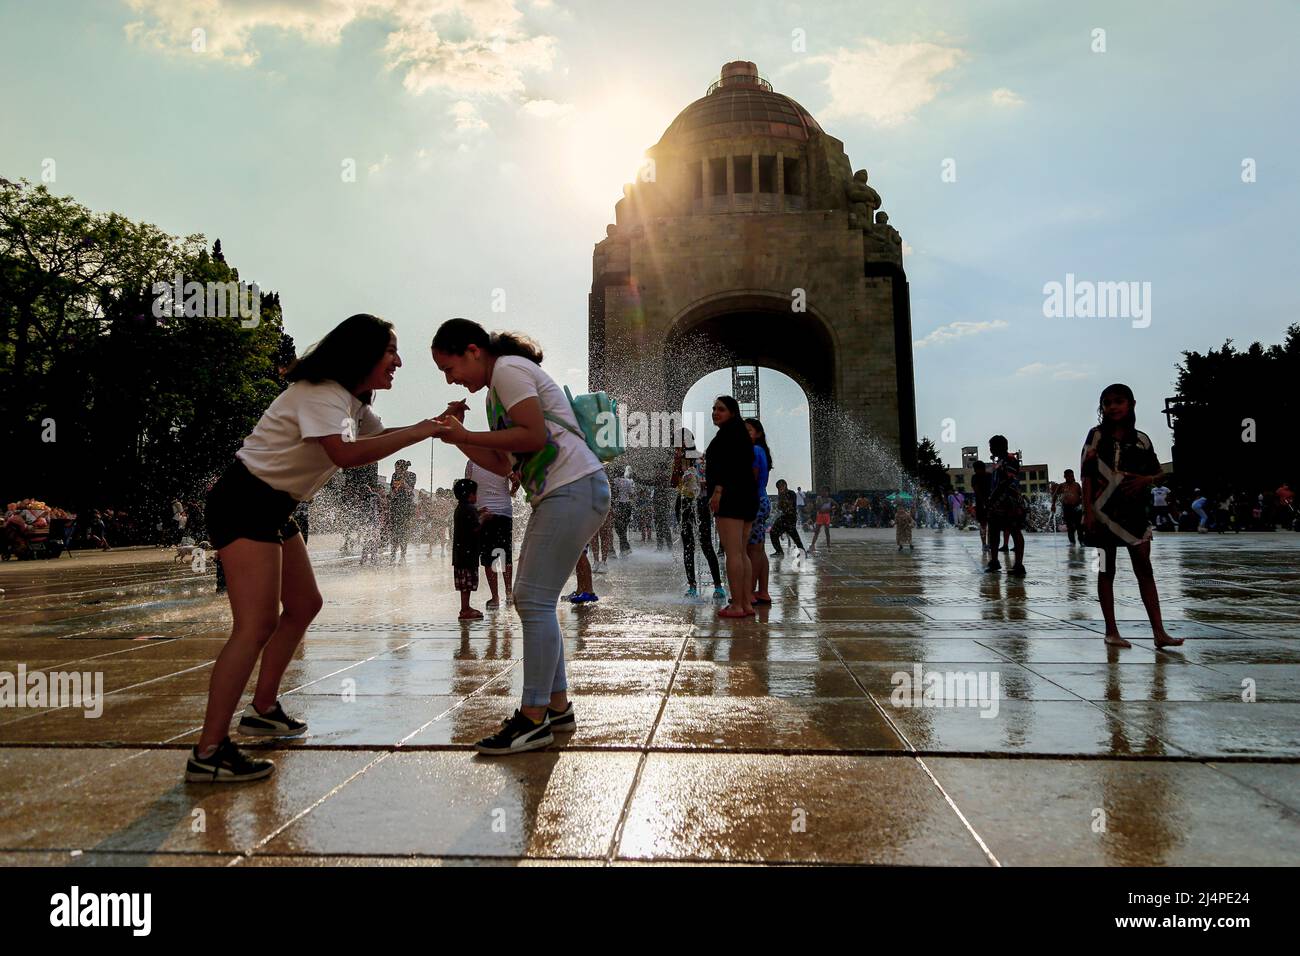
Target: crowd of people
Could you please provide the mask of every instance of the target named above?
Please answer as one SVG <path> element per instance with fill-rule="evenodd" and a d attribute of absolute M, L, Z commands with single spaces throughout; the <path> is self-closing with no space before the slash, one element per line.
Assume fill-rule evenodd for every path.
<path fill-rule="evenodd" d="M 702 452 L 685 431 L 677 448 L 646 477 L 613 461 L 622 453 L 583 427 L 571 399 L 542 368 L 542 350 L 531 340 L 462 319 L 447 319 L 432 338 L 431 357 L 448 384 L 486 393 L 487 431 L 466 429 L 467 401 L 452 401 L 440 415 L 398 427 L 385 426 L 371 407 L 376 390 L 391 389 L 401 362 L 394 325 L 370 314 L 356 314 L 339 324 L 285 371 L 289 386 L 270 404 L 205 497 L 199 520 L 218 556 L 233 617 L 231 635 L 213 662 L 203 727 L 185 765 L 184 779 L 198 783 L 256 781 L 274 773 L 273 761 L 241 750 L 230 739 L 232 720 L 256 668 L 254 690 L 236 725 L 242 734 L 292 738 L 308 731 L 307 721 L 284 710 L 279 684 L 323 601 L 305 543 L 307 506 L 339 470 L 372 465 L 427 439 L 437 439 L 465 454 L 465 473 L 447 493 L 419 494 L 409 460 L 399 460 L 390 479 L 363 490 L 343 547 L 358 547 L 362 560 L 401 562 L 415 540 L 449 550 L 462 622 L 484 616 L 473 604 L 483 571 L 492 594 L 485 611 L 512 604 L 522 629 L 522 699 L 512 715 L 474 744 L 479 753 L 504 756 L 539 749 L 576 728 L 557 609 L 570 576 L 579 581 L 567 600 L 580 605 L 596 600 L 594 576 L 632 552 L 631 534 L 662 552 L 680 544 L 689 600 L 703 600 L 695 557 L 704 554 L 719 619 L 762 619 L 755 608 L 770 604 L 771 558 L 806 550 L 833 548 L 834 531 L 848 516 L 857 526 L 894 526 L 899 549 L 911 545 L 912 526 L 935 515 L 959 527 L 971 516 L 981 529 L 988 573 L 999 573 L 1002 541 L 1013 556 L 1007 574 L 1024 577 L 1026 500 L 1020 486 L 1020 462 L 1001 434 L 989 439 L 989 465 L 977 469 L 972 494 L 937 500 L 902 493 L 835 497 L 826 486 L 815 496 L 778 478 L 775 498 L 767 491 L 776 463 L 760 419 L 743 417 L 734 396 L 720 395 L 711 406 L 716 434 Z M 1117 548 L 1127 549 L 1158 648 L 1180 645 L 1163 627 L 1150 554 L 1153 524 L 1176 521 L 1176 507 L 1149 438 L 1135 427 L 1135 398 L 1126 385 L 1112 385 L 1099 398 L 1098 423 L 1085 438 L 1078 483 L 1070 473 L 1054 497 L 1073 541 L 1102 551 L 1097 588 L 1108 644 L 1128 648 L 1115 623 L 1113 585 Z M 1262 514 L 1295 518 L 1289 487 L 1259 502 Z M 512 500 L 520 489 L 531 509 L 516 556 Z M 193 533 L 197 509 L 176 501 L 171 512 L 175 534 Z M 1212 520 L 1203 494 L 1189 503 L 1202 530 L 1225 525 Z M 1235 498 L 1222 511 L 1232 523 Z"/>

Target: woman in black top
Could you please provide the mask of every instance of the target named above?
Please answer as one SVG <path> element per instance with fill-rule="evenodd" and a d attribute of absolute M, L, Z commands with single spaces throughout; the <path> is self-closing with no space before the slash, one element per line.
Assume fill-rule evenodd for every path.
<path fill-rule="evenodd" d="M 713 404 L 712 420 L 718 431 L 706 451 L 706 487 L 710 511 L 716 516 L 720 542 L 726 557 L 731 602 L 719 611 L 719 617 L 740 618 L 756 614 L 751 602 L 752 567 L 746 547 L 759 506 L 757 481 L 755 476 L 753 442 L 741 416 L 738 404 L 732 396 L 720 396 Z"/>
<path fill-rule="evenodd" d="M 1151 625 L 1155 647 L 1177 646 L 1184 642 L 1165 633 L 1150 557 L 1151 533 L 1144 505 L 1150 489 L 1162 475 L 1162 469 L 1150 438 L 1135 427 L 1135 397 L 1127 385 L 1117 384 L 1106 387 L 1099 400 L 1099 425 L 1092 429 L 1085 440 L 1080 468 L 1083 483 L 1085 543 L 1102 551 L 1098 580 L 1098 596 L 1106 626 L 1105 643 L 1125 648 L 1132 645 L 1120 636 L 1115 619 L 1113 587 L 1117 549 L 1126 546 Z"/>

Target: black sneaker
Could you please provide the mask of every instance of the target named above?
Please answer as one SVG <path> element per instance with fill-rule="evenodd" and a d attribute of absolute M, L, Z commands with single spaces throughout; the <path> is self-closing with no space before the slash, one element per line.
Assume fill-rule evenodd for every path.
<path fill-rule="evenodd" d="M 553 733 L 573 733 L 576 729 L 576 721 L 573 702 L 569 701 L 564 710 L 559 712 L 548 707 L 546 715 Z"/>
<path fill-rule="evenodd" d="M 550 723 L 544 718 L 541 723 L 536 723 L 517 709 L 510 719 L 503 721 L 500 729 L 494 734 L 484 738 L 475 744 L 475 749 L 481 753 L 493 755 L 508 755 L 546 747 L 554 741 Z"/>
<path fill-rule="evenodd" d="M 1027 573 L 1026 570 L 1022 564 L 1016 564 L 1011 568 L 1009 569 L 1008 574 L 1012 576 L 1024 577 Z"/>
<path fill-rule="evenodd" d="M 192 750 L 186 766 L 185 777 L 186 782 L 205 783 L 244 782 L 265 778 L 274 772 L 274 763 L 269 760 L 248 757 L 226 737 L 210 757 L 200 758 L 196 747 Z"/>
<path fill-rule="evenodd" d="M 986 573 L 997 573 L 1001 571 L 1001 565 L 997 560 L 990 561 L 985 569 Z"/>
<path fill-rule="evenodd" d="M 259 713 L 251 702 L 247 706 L 237 727 L 239 733 L 249 735 L 287 737 L 297 736 L 306 732 L 308 726 L 306 722 L 286 716 L 278 700 L 271 710 L 265 713 Z"/>

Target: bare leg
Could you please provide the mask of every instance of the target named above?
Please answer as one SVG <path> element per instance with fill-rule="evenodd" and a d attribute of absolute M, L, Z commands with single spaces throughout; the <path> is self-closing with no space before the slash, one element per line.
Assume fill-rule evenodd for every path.
<path fill-rule="evenodd" d="M 726 570 L 731 596 L 731 601 L 725 610 L 738 611 L 745 611 L 749 584 L 752 580 L 751 571 L 747 571 L 744 544 L 742 538 L 743 524 L 738 518 L 717 518 L 719 539 L 726 558 Z"/>
<path fill-rule="evenodd" d="M 209 695 L 204 724 L 197 747 L 199 754 L 205 756 L 228 736 L 231 720 L 260 653 L 277 628 L 280 602 L 282 545 L 238 539 L 219 551 L 227 578 L 227 591 L 233 614 L 232 634 L 215 661 L 209 685 Z"/>
<path fill-rule="evenodd" d="M 308 555 L 307 548 L 300 535 L 295 535 L 281 545 L 281 582 L 280 591 L 282 610 L 277 627 L 264 648 L 253 703 L 260 712 L 268 711 L 277 701 L 282 677 L 311 622 L 319 612 L 323 603 Z"/>
<path fill-rule="evenodd" d="M 1113 590 L 1115 571 L 1116 549 L 1112 547 L 1102 548 L 1100 558 L 1102 564 L 1099 569 L 1097 591 L 1105 623 L 1105 643 L 1122 648 L 1127 648 L 1133 646 L 1120 636 L 1115 618 Z"/>
<path fill-rule="evenodd" d="M 748 613 L 754 612 L 752 600 L 753 595 L 750 586 L 754 579 L 754 568 L 748 552 L 748 542 L 752 529 L 752 522 L 744 522 L 739 540 L 744 566 L 744 578 L 745 586 L 741 592 L 742 602 L 742 609 Z M 733 601 L 735 593 L 733 591 Z"/>
<path fill-rule="evenodd" d="M 770 596 L 768 592 L 769 580 L 769 562 L 764 541 L 756 545 L 750 544 L 747 549 L 750 562 L 753 569 L 753 587 L 754 597 L 770 600 Z"/>
<path fill-rule="evenodd" d="M 1152 629 L 1154 642 L 1157 647 L 1178 646 L 1184 643 L 1183 639 L 1170 637 L 1164 630 L 1159 600 L 1150 558 L 1150 540 L 1129 549 L 1130 556 L 1138 582 L 1140 592 Z"/>

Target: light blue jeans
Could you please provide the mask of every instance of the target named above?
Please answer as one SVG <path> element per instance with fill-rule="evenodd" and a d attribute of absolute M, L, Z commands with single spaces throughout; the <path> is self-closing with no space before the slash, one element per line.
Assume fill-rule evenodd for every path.
<path fill-rule="evenodd" d="M 561 631 L 556 607 L 562 590 L 586 546 L 602 525 L 611 507 L 610 485 L 602 470 L 550 491 L 535 505 L 529 520 L 515 571 L 514 604 L 522 622 L 524 676 L 523 707 L 547 706 L 552 694 L 567 690 Z"/>

